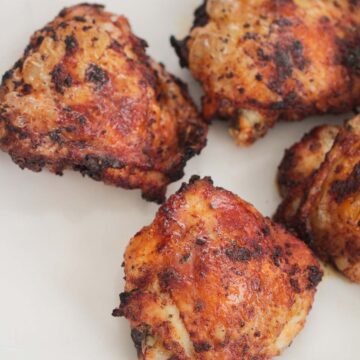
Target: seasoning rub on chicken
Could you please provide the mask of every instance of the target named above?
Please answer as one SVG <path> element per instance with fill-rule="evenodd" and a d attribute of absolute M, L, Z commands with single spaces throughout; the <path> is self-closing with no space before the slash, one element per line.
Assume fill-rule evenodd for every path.
<path fill-rule="evenodd" d="M 201 151 L 206 142 L 207 125 L 200 117 L 183 83 L 165 71 L 164 67 L 147 56 L 145 50 L 147 43 L 134 35 L 126 18 L 105 12 L 102 6 L 84 4 L 65 9 L 51 22 L 33 35 L 22 58 L 4 75 L 0 89 L 0 148 L 8 153 L 19 167 L 39 171 L 45 168 L 60 175 L 67 168 L 73 169 L 96 180 L 126 188 L 140 188 L 145 198 L 160 202 L 164 200 L 167 185 L 183 176 L 183 169 L 188 159 Z"/>
<path fill-rule="evenodd" d="M 312 305 L 317 286 L 323 276 L 317 261 L 305 244 L 263 216 L 250 205 L 229 191 L 213 186 L 210 178 L 201 179 L 194 177 L 186 184 L 161 207 L 153 223 L 139 232 L 131 241 L 125 254 L 126 290 L 120 296 L 122 305 L 114 311 L 114 316 L 124 316 L 130 321 L 132 338 L 138 351 L 139 359 L 150 360 L 168 359 L 265 360 L 277 355 L 288 346 L 303 327 L 307 315 Z"/>
<path fill-rule="evenodd" d="M 296 233 L 312 247 L 322 259 L 335 265 L 346 277 L 355 282 L 360 283 L 360 116 L 357 116 L 342 127 L 324 126 L 316 128 L 286 152 L 285 159 L 281 162 L 278 180 L 280 185 L 281 194 L 284 199 L 278 210 L 275 219 L 285 225 Z"/>
<path fill-rule="evenodd" d="M 189 67 L 194 76 L 204 86 L 203 114 L 208 119 L 216 117 L 229 120 L 231 133 L 240 145 L 248 145 L 264 135 L 278 120 L 300 120 L 310 115 L 347 112 L 360 104 L 360 2 L 348 0 L 208 0 L 197 10 L 194 25 L 188 37 L 181 41 L 172 40 L 183 65 Z"/>

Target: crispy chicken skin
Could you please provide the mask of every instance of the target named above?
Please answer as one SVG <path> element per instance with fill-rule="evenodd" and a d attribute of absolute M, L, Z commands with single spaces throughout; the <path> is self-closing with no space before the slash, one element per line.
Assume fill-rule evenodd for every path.
<path fill-rule="evenodd" d="M 260 360 L 269 359 L 277 355 L 290 344 L 293 339 L 303 327 L 307 315 L 311 308 L 316 288 L 322 277 L 322 272 L 317 261 L 305 244 L 265 218 L 250 205 L 232 193 L 220 188 L 214 187 L 210 178 L 201 179 L 194 177 L 186 184 L 161 207 L 153 223 L 139 232 L 131 241 L 125 254 L 126 290 L 120 295 L 121 306 L 113 312 L 115 316 L 124 316 L 131 322 L 132 336 L 140 359 L 153 360 L 184 359 Z"/>
<path fill-rule="evenodd" d="M 5 73 L 0 90 L 0 148 L 7 152 L 20 167 L 38 171 L 45 168 L 60 175 L 64 169 L 71 168 L 96 180 L 126 188 L 141 188 L 145 199 L 163 202 L 167 185 L 183 176 L 183 169 L 188 159 L 201 151 L 206 142 L 207 125 L 200 117 L 187 92 L 186 86 L 146 55 L 146 42 L 134 36 L 126 18 L 105 12 L 102 6 L 82 4 L 64 10 L 48 25 L 34 34 L 23 56 L 10 71 Z"/>
<path fill-rule="evenodd" d="M 284 224 L 311 245 L 312 247 L 323 260 L 333 263 L 340 271 L 352 281 L 360 283 L 360 137 L 360 116 L 357 116 L 340 129 L 335 127 L 325 126 L 315 129 L 301 141 L 286 152 L 286 155 L 280 167 L 279 180 L 281 191 L 284 201 L 279 208 L 275 218 L 279 222 Z"/>
<path fill-rule="evenodd" d="M 196 17 L 194 25 L 189 36 L 182 41 L 178 41 L 172 38 L 172 43 L 181 59 L 181 65 L 189 67 L 194 76 L 204 86 L 203 112 L 207 120 L 216 117 L 230 120 L 231 133 L 240 145 L 248 145 L 266 134 L 267 130 L 278 120 L 300 120 L 310 115 L 345 112 L 360 104 L 360 2 L 351 0 L 330 1 L 326 0 L 207 0 L 195 13 Z"/>

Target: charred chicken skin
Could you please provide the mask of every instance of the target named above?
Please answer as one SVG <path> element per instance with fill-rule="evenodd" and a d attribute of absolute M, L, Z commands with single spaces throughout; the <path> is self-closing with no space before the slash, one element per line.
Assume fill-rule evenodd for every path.
<path fill-rule="evenodd" d="M 208 119 L 216 117 L 229 120 L 231 128 L 230 132 L 240 145 L 249 145 L 262 136 L 279 120 L 300 120 L 310 115 L 345 112 L 360 104 L 360 1 L 340 0 L 336 1 L 320 0 L 207 0 L 195 13 L 196 17 L 194 25 L 189 36 L 182 41 L 178 41 L 172 38 L 172 43 L 181 59 L 181 65 L 189 67 L 194 76 L 203 86 L 205 93 L 203 101 L 203 114 Z"/>
<path fill-rule="evenodd" d="M 326 126 L 316 128 L 286 152 L 285 158 L 280 166 L 279 179 L 280 188 L 284 201 L 279 208 L 275 218 L 308 242 L 322 259 L 335 265 L 347 278 L 360 284 L 360 119 L 359 115 L 342 127 Z"/>
<path fill-rule="evenodd" d="M 125 254 L 126 290 L 120 295 L 121 306 L 113 312 L 115 316 L 124 316 L 131 322 L 132 338 L 138 351 L 139 359 L 214 359 L 231 360 L 270 359 L 287 347 L 302 328 L 312 305 L 315 292 L 322 275 L 319 264 L 305 244 L 263 216 L 250 205 L 232 193 L 214 186 L 209 178 L 201 179 L 194 177 L 186 184 L 161 207 L 153 223 L 139 232 L 131 241 Z"/>
<path fill-rule="evenodd" d="M 46 168 L 59 175 L 67 168 L 74 169 L 96 180 L 126 188 L 140 188 L 146 199 L 163 202 L 167 185 L 183 176 L 183 169 L 187 160 L 202 149 L 206 142 L 207 125 L 201 119 L 183 84 L 173 76 L 166 72 L 163 66 L 155 62 L 145 54 L 146 42 L 134 36 L 126 18 L 105 12 L 102 6 L 85 4 L 64 9 L 52 22 L 34 34 L 23 56 L 10 71 L 5 72 L 0 90 L 0 148 L 7 152 L 20 167 L 38 171 Z"/>

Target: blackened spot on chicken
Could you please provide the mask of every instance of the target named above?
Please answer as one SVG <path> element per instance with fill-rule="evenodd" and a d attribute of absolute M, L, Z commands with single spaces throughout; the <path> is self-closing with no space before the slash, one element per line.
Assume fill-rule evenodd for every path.
<path fill-rule="evenodd" d="M 189 253 L 185 253 L 187 254 L 184 254 L 180 260 L 180 263 L 183 264 L 187 263 L 191 256 L 191 254 Z"/>
<path fill-rule="evenodd" d="M 58 36 L 55 30 L 52 26 L 47 26 L 43 28 L 42 32 L 48 36 L 50 36 L 54 41 L 58 41 Z"/>
<path fill-rule="evenodd" d="M 61 17 L 65 17 L 68 12 L 68 8 L 64 8 L 59 12 L 58 16 Z"/>
<path fill-rule="evenodd" d="M 169 268 L 158 274 L 160 285 L 163 290 L 167 290 L 171 284 L 178 281 L 179 279 L 179 275 L 176 271 L 175 269 Z"/>
<path fill-rule="evenodd" d="M 8 132 L 11 133 L 15 134 L 21 139 L 25 139 L 29 136 L 27 132 L 26 132 L 22 129 L 13 125 L 10 123 L 6 123 L 5 127 Z"/>
<path fill-rule="evenodd" d="M 279 43 L 277 43 L 275 49 L 274 59 L 277 69 L 278 75 L 281 80 L 285 80 L 287 78 L 292 75 L 293 69 L 291 59 L 288 52 L 286 48 L 282 48 L 284 47 Z"/>
<path fill-rule="evenodd" d="M 113 40 L 110 45 L 109 48 L 117 52 L 121 52 L 123 48 L 121 44 L 116 40 Z"/>
<path fill-rule="evenodd" d="M 60 28 L 65 29 L 70 25 L 68 23 L 64 21 L 65 22 L 61 22 L 59 25 Z"/>
<path fill-rule="evenodd" d="M 263 255 L 263 249 L 261 245 L 259 244 L 254 244 L 253 248 L 252 257 L 252 258 L 256 259 L 260 259 Z"/>
<path fill-rule="evenodd" d="M 136 328 L 135 328 L 131 330 L 131 337 L 138 354 L 141 354 L 142 350 L 142 346 L 147 336 L 146 332 L 138 329 Z"/>
<path fill-rule="evenodd" d="M 2 85 L 8 80 L 12 78 L 13 74 L 13 70 L 10 70 L 6 71 L 2 77 Z"/>
<path fill-rule="evenodd" d="M 211 350 L 212 347 L 211 346 L 208 342 L 197 342 L 199 343 L 194 343 L 194 348 L 197 353 L 207 352 Z"/>
<path fill-rule="evenodd" d="M 180 66 L 183 67 L 188 67 L 189 65 L 189 51 L 187 46 L 188 40 L 189 42 L 190 37 L 187 37 L 183 40 L 178 40 L 173 36 L 171 36 L 170 41 L 171 44 L 174 49 L 180 60 Z"/>
<path fill-rule="evenodd" d="M 296 293 L 300 293 L 301 291 L 301 289 L 299 283 L 297 279 L 291 278 L 290 280 L 290 284 L 293 289 Z"/>
<path fill-rule="evenodd" d="M 258 38 L 259 37 L 257 33 L 251 32 L 246 32 L 243 38 L 245 40 L 257 40 Z"/>
<path fill-rule="evenodd" d="M 276 246 L 278 247 L 275 247 L 272 258 L 273 258 L 273 263 L 274 261 L 275 266 L 279 267 L 281 263 L 282 249 L 283 248 Z"/>
<path fill-rule="evenodd" d="M 352 172 L 348 178 L 344 180 L 338 180 L 333 183 L 329 191 L 332 196 L 333 196 L 337 203 L 341 203 L 349 196 L 355 193 L 359 190 L 360 184 L 360 161 L 354 168 Z"/>
<path fill-rule="evenodd" d="M 70 133 L 75 132 L 77 128 L 75 127 L 77 126 L 71 125 L 65 127 L 65 131 Z"/>
<path fill-rule="evenodd" d="M 124 164 L 117 160 L 112 159 L 107 157 L 103 158 L 93 155 L 86 155 L 82 163 L 73 167 L 75 171 L 80 171 L 84 176 L 86 175 L 93 179 L 97 181 L 101 181 L 104 175 L 104 171 L 109 168 L 120 169 L 124 168 Z"/>
<path fill-rule="evenodd" d="M 60 130 L 56 130 L 49 132 L 49 134 L 48 134 L 51 140 L 56 143 L 61 145 L 62 143 L 63 145 L 63 138 L 62 138 Z"/>
<path fill-rule="evenodd" d="M 95 84 L 96 84 L 97 88 L 101 88 L 109 81 L 109 77 L 106 71 L 94 64 L 91 64 L 86 71 L 86 80 Z"/>
<path fill-rule="evenodd" d="M 194 308 L 195 312 L 201 312 L 204 308 L 205 306 L 202 300 L 197 300 L 195 303 L 195 304 Z"/>
<path fill-rule="evenodd" d="M 197 244 L 195 245 L 201 246 L 205 245 L 207 243 L 207 239 L 204 237 L 198 237 L 195 242 Z"/>
<path fill-rule="evenodd" d="M 117 308 L 113 310 L 112 315 L 114 317 L 121 317 L 125 314 L 123 314 L 123 310 L 119 308 Z"/>
<path fill-rule="evenodd" d="M 309 266 L 308 269 L 308 274 L 309 286 L 310 288 L 314 288 L 321 282 L 323 275 L 322 271 L 319 268 L 315 266 Z"/>
<path fill-rule="evenodd" d="M 279 42 L 275 45 L 274 54 L 274 62 L 276 66 L 276 75 L 274 79 L 270 82 L 269 87 L 273 91 L 281 93 L 281 86 L 283 82 L 287 79 L 293 75 L 294 66 L 300 70 L 304 70 L 308 62 L 304 55 L 304 50 L 301 41 L 295 39 L 289 44 L 284 44 Z"/>
<path fill-rule="evenodd" d="M 308 62 L 306 58 L 304 56 L 304 49 L 303 45 L 300 40 L 294 40 L 290 49 L 291 49 L 292 56 L 294 64 L 298 69 L 303 70 Z"/>
<path fill-rule="evenodd" d="M 44 36 L 40 36 L 42 35 L 38 36 L 36 40 L 35 41 L 35 48 L 41 47 L 40 46 L 42 43 L 44 39 Z"/>
<path fill-rule="evenodd" d="M 285 152 L 284 160 L 282 162 L 280 166 L 280 171 L 285 173 L 291 170 L 296 164 L 296 154 L 294 150 L 292 149 L 287 149 Z"/>
<path fill-rule="evenodd" d="M 73 55 L 78 47 L 78 43 L 74 35 L 70 35 L 65 38 L 66 55 Z"/>
<path fill-rule="evenodd" d="M 330 22 L 330 18 L 327 16 L 322 16 L 320 19 L 320 24 L 325 25 L 329 24 Z"/>
<path fill-rule="evenodd" d="M 358 76 L 360 76 L 360 36 L 359 36 L 352 41 L 350 41 L 338 40 L 339 46 L 340 46 L 341 56 L 341 61 L 343 64 L 345 66 Z"/>
<path fill-rule="evenodd" d="M 86 22 L 86 18 L 82 16 L 75 16 L 74 19 L 75 21 L 80 22 Z"/>
<path fill-rule="evenodd" d="M 119 297 L 120 297 L 120 302 L 121 306 L 127 306 L 130 302 L 130 300 L 133 294 L 133 292 L 124 292 L 122 293 L 121 293 Z"/>
<path fill-rule="evenodd" d="M 242 247 L 238 246 L 235 242 L 233 242 L 231 247 L 227 248 L 225 251 L 226 256 L 231 260 L 237 262 L 245 262 L 250 260 L 251 258 L 251 253 L 249 249 Z"/>
<path fill-rule="evenodd" d="M 264 226 L 261 230 L 264 236 L 269 236 L 271 233 L 270 227 L 268 226 Z"/>
<path fill-rule="evenodd" d="M 65 68 L 62 64 L 57 64 L 51 73 L 52 81 L 55 87 L 56 91 L 62 94 L 64 93 L 64 89 L 72 86 L 72 77 L 68 73 Z"/>
<path fill-rule="evenodd" d="M 205 0 L 203 4 L 198 8 L 195 11 L 195 18 L 193 28 L 198 27 L 202 27 L 206 26 L 209 21 L 209 17 L 207 13 L 206 6 L 207 8 L 207 0 Z"/>
<path fill-rule="evenodd" d="M 274 102 L 269 104 L 270 109 L 275 110 L 285 110 L 290 109 L 294 104 L 295 106 L 296 102 L 297 96 L 295 92 L 291 92 L 285 96 L 283 101 Z M 279 84 L 275 84 L 275 87 L 271 87 L 271 84 L 269 87 L 273 89 L 276 92 L 278 92 L 279 87 L 278 89 Z"/>
<path fill-rule="evenodd" d="M 262 49 L 264 48 L 258 48 L 257 53 L 257 55 L 260 61 L 270 61 L 271 59 L 272 58 L 268 55 L 266 55 L 264 50 Z"/>
<path fill-rule="evenodd" d="M 22 91 L 22 95 L 29 95 L 32 91 L 32 86 L 30 84 L 24 83 L 22 86 L 21 93 Z"/>
<path fill-rule="evenodd" d="M 292 25 L 292 21 L 286 18 L 279 18 L 274 21 L 275 24 L 281 27 L 290 26 Z"/>
<path fill-rule="evenodd" d="M 86 117 L 82 115 L 78 117 L 78 120 L 81 125 L 84 125 L 87 121 Z"/>
<path fill-rule="evenodd" d="M 19 69 L 21 70 L 23 65 L 23 61 L 24 60 L 20 59 L 17 61 L 16 62 L 14 66 L 14 69 Z"/>
<path fill-rule="evenodd" d="M 29 169 L 35 172 L 40 172 L 44 168 L 46 163 L 44 158 L 41 156 L 37 156 L 26 158 L 20 155 L 10 153 L 10 155 L 13 161 L 22 169 L 28 168 Z"/>

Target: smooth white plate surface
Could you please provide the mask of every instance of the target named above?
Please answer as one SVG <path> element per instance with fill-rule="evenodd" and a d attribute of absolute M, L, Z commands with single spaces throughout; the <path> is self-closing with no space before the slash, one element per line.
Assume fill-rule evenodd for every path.
<path fill-rule="evenodd" d="M 128 241 L 141 227 L 151 223 L 158 206 L 144 202 L 137 191 L 127 191 L 106 186 L 71 172 L 60 178 L 46 172 L 39 174 L 21 170 L 12 163 L 8 155 L 0 153 L 0 360 L 126 360 L 136 359 L 126 320 L 111 318 L 112 309 L 119 304 L 118 295 L 123 288 L 122 256 Z M 208 145 L 200 157 L 191 160 L 186 169 L 186 181 L 192 174 L 211 175 L 216 184 L 233 191 L 252 203 L 266 215 L 272 215 L 279 202 L 275 181 L 276 170 L 285 149 L 299 139 L 303 133 L 319 123 L 336 120 L 330 117 L 291 124 L 280 124 L 264 139 L 249 149 L 238 149 L 228 135 L 225 124 L 216 123 L 211 127 Z M 360 286 L 354 286 L 328 268 L 324 281 L 320 286 L 314 307 L 304 330 L 280 359 L 287 360 L 360 360 Z M 193 94 L 199 99 L 200 91 L 188 72 L 179 68 L 177 59 L 169 43 L 170 35 L 184 36 L 192 23 L 192 13 L 201 0 L 103 0 L 109 10 L 127 15 L 136 33 L 148 41 L 150 54 L 167 65 L 169 69 L 189 83 Z M 50 20 L 66 5 L 76 4 L 74 1 L 51 0 L 0 0 L 0 73 L 5 72 L 19 57 L 25 47 L 32 32 Z M 178 189 L 180 182 L 169 187 L 168 195 Z M 338 121 L 347 117 L 341 116 Z"/>

